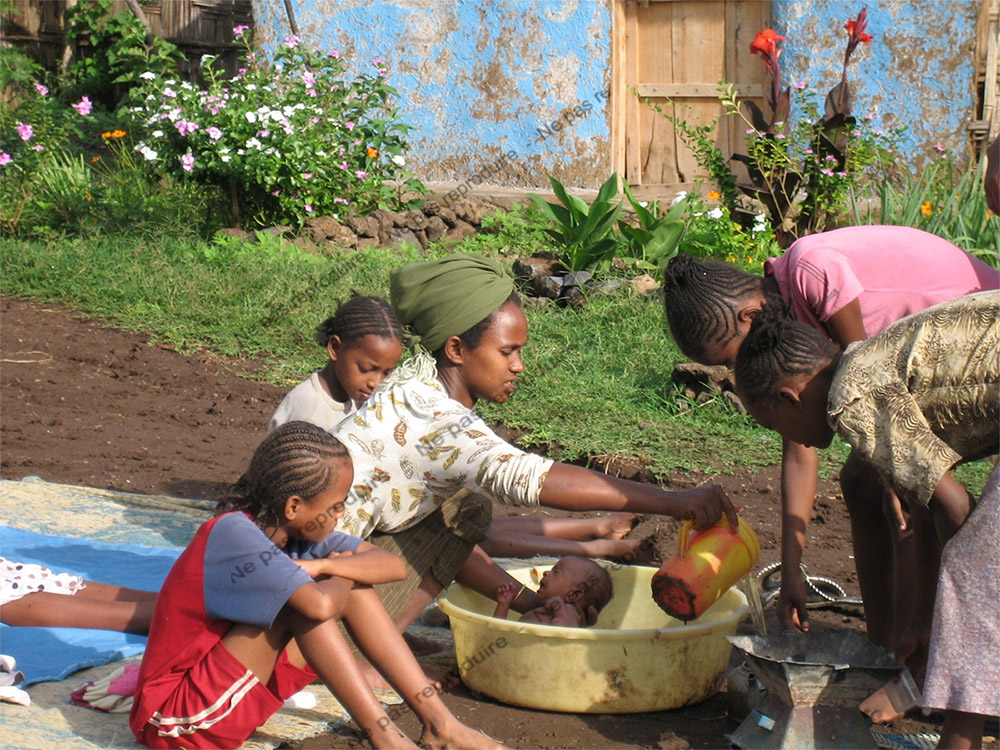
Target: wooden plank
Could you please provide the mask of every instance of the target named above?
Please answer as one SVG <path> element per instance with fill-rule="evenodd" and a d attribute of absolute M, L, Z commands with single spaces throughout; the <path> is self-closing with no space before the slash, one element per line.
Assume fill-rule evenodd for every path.
<path fill-rule="evenodd" d="M 642 83 L 635 87 L 640 95 L 647 97 L 668 98 L 704 98 L 719 99 L 718 83 Z M 734 88 L 741 97 L 759 98 L 763 96 L 763 85 L 759 83 L 737 83 Z"/>
<path fill-rule="evenodd" d="M 633 97 L 627 86 L 625 73 L 626 63 L 626 23 L 625 0 L 613 0 L 610 103 L 611 129 L 611 162 L 612 170 L 620 175 L 625 176 L 626 155 L 625 142 L 626 100 Z"/>
<path fill-rule="evenodd" d="M 744 98 L 750 98 L 764 111 L 768 111 L 764 101 L 765 86 L 770 84 L 766 79 L 766 69 L 762 60 L 750 52 L 750 45 L 758 32 L 772 25 L 770 0 L 731 0 L 727 4 L 727 34 L 730 40 L 726 50 L 726 76 L 728 80 L 737 82 L 754 81 L 759 83 L 761 90 L 759 94 L 740 94 Z M 746 124 L 738 117 L 728 117 L 726 125 L 726 146 L 723 151 L 728 157 L 735 153 L 746 153 Z M 741 162 L 729 162 L 740 180 L 749 180 L 746 168 Z"/>
<path fill-rule="evenodd" d="M 641 184 L 642 178 L 639 137 L 640 113 L 644 107 L 632 93 L 626 94 L 625 119 L 625 175 L 630 184 Z M 622 0 L 625 18 L 625 45 L 626 49 L 624 66 L 625 88 L 638 84 L 639 57 L 637 7 L 635 0 Z"/>
<path fill-rule="evenodd" d="M 674 23 L 672 27 L 671 55 L 675 81 L 715 81 L 724 77 L 725 48 L 728 43 L 725 21 L 725 0 L 692 2 L 674 6 Z M 709 99 L 675 99 L 676 114 L 692 124 L 708 124 L 718 117 L 721 107 L 716 96 Z M 698 164 L 692 151 L 678 139 L 676 149 L 676 171 L 679 181 L 686 182 L 708 176 Z"/>
<path fill-rule="evenodd" d="M 640 46 L 639 83 L 661 81 L 672 82 L 677 81 L 672 50 L 674 28 L 683 14 L 683 7 L 668 3 L 658 3 L 641 10 L 639 17 Z M 642 184 L 654 184 L 673 183 L 679 181 L 677 170 L 677 140 L 673 123 L 643 104 L 638 124 L 642 178 Z M 661 101 L 657 103 L 672 115 L 677 114 L 674 102 Z"/>

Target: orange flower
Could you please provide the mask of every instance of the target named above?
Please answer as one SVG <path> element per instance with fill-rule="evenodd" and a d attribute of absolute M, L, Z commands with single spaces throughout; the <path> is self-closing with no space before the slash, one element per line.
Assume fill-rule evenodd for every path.
<path fill-rule="evenodd" d="M 751 53 L 758 54 L 765 58 L 765 60 L 776 60 L 780 54 L 780 50 L 777 45 L 777 40 L 786 40 L 786 38 L 777 34 L 772 29 L 767 28 L 757 34 L 750 46 Z"/>
<path fill-rule="evenodd" d="M 111 132 L 111 138 L 119 139 L 124 137 L 126 135 L 126 131 L 119 129 L 117 129 Z"/>
<path fill-rule="evenodd" d="M 921 213 L 925 216 L 930 216 L 932 213 L 932 205 L 929 200 L 923 202 L 920 207 Z"/>
<path fill-rule="evenodd" d="M 101 137 L 103 139 L 107 139 L 112 137 L 112 133 L 109 131 L 107 131 L 103 133 L 102 132 Z"/>
<path fill-rule="evenodd" d="M 717 191 L 712 190 L 705 196 L 709 200 L 718 200 L 721 198 L 721 194 Z"/>
<path fill-rule="evenodd" d="M 101 157 L 99 156 L 94 156 L 90 161 L 91 163 L 95 163 L 101 160 Z"/>
<path fill-rule="evenodd" d="M 369 158 L 374 159 L 378 157 L 379 152 L 373 147 L 369 146 L 366 150 L 366 153 Z"/>

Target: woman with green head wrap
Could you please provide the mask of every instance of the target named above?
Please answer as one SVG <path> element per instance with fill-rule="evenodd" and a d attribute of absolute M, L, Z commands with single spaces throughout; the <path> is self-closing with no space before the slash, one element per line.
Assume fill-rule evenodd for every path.
<path fill-rule="evenodd" d="M 381 593 L 389 611 L 404 628 L 442 588 L 455 579 L 494 599 L 497 587 L 513 580 L 477 545 L 485 539 L 490 525 L 492 501 L 521 506 L 542 505 L 572 511 L 606 510 L 664 514 L 694 520 L 699 528 L 712 524 L 725 514 L 736 528 L 736 511 L 720 487 L 702 487 L 673 493 L 527 453 L 499 438 L 473 410 L 479 399 L 502 404 L 514 394 L 519 374 L 525 369 L 520 354 L 527 341 L 527 322 L 511 278 L 491 259 L 468 253 L 456 253 L 443 259 L 406 265 L 391 272 L 391 303 L 400 321 L 411 334 L 416 356 L 399 365 L 359 412 L 333 430 L 350 450 L 356 473 L 341 528 L 403 556 L 412 572 L 404 586 Z M 534 592 L 522 588 L 512 607 L 522 613 L 539 605 Z"/>

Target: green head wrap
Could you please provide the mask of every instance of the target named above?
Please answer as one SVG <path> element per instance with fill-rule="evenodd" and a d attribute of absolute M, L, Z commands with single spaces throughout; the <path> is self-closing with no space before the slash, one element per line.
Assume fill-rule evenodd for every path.
<path fill-rule="evenodd" d="M 440 348 L 450 336 L 460 335 L 488 317 L 508 299 L 514 288 L 514 282 L 496 261 L 473 253 L 455 253 L 439 260 L 409 264 L 391 271 L 390 302 L 401 323 L 417 336 L 415 342 L 431 353 Z"/>

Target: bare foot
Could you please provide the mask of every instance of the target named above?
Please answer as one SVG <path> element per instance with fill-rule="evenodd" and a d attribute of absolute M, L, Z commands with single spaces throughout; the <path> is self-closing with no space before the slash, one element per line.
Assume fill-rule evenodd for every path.
<path fill-rule="evenodd" d="M 610 514 L 599 519 L 598 526 L 600 537 L 609 540 L 617 540 L 624 539 L 637 524 L 640 518 L 635 514 L 627 512 L 618 512 Z"/>
<path fill-rule="evenodd" d="M 442 651 L 444 646 L 430 639 L 419 636 L 408 632 L 403 632 L 403 637 L 412 652 L 417 656 L 429 655 Z"/>
<path fill-rule="evenodd" d="M 649 537 L 645 539 L 595 540 L 585 543 L 590 551 L 591 556 L 637 565 L 657 565 L 661 564 L 654 544 Z"/>
<path fill-rule="evenodd" d="M 425 747 L 438 749 L 453 748 L 457 750 L 503 750 L 506 746 L 494 740 L 485 734 L 467 726 L 453 718 L 446 726 L 440 726 L 426 725 L 419 742 Z"/>
<path fill-rule="evenodd" d="M 370 731 L 363 731 L 364 737 L 373 748 L 390 750 L 416 750 L 419 746 L 413 743 L 389 718 L 385 717 L 377 722 L 376 727 Z"/>

